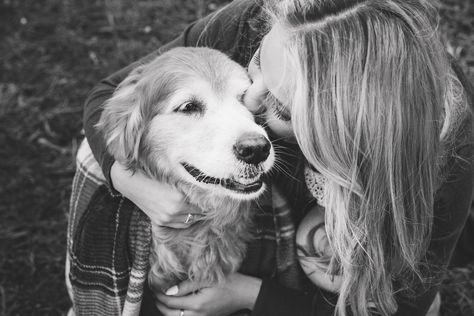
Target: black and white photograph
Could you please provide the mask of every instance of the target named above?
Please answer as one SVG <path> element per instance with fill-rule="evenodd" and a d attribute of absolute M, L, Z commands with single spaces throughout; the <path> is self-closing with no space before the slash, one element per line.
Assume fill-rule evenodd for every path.
<path fill-rule="evenodd" d="M 0 316 L 474 316 L 474 2 L 465 0 L 0 0 Z"/>

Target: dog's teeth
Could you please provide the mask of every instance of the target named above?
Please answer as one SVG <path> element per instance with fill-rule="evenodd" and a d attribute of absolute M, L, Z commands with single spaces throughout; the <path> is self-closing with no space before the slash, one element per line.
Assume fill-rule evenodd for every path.
<path fill-rule="evenodd" d="M 260 176 L 256 176 L 258 177 L 245 177 L 247 178 L 241 177 L 237 178 L 236 181 L 240 183 L 245 185 L 254 183 L 260 180 Z"/>

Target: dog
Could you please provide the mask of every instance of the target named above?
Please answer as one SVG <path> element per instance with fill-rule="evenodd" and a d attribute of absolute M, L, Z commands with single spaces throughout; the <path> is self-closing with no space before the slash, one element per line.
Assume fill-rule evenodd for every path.
<path fill-rule="evenodd" d="M 264 129 L 255 122 L 252 115 L 243 104 L 244 93 L 251 83 L 245 69 L 221 52 L 207 48 L 175 48 L 134 69 L 117 88 L 112 96 L 106 103 L 97 127 L 104 135 L 108 150 L 117 161 L 133 171 L 139 170 L 159 181 L 169 183 L 185 194 L 187 200 L 202 209 L 202 217 L 186 229 L 175 229 L 152 224 L 152 247 L 148 282 L 153 290 L 163 292 L 171 286 L 188 279 L 202 285 L 218 284 L 228 274 L 237 271 L 244 257 L 247 243 L 251 237 L 252 214 L 250 204 L 264 192 L 266 185 L 264 180 L 275 160 L 274 150 Z"/>

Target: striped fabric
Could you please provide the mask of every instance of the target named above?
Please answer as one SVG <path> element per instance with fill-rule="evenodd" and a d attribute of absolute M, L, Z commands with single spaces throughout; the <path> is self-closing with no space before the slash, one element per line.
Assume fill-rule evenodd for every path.
<path fill-rule="evenodd" d="M 69 214 L 67 265 L 67 282 L 75 315 L 139 315 L 143 297 L 149 263 L 148 261 L 151 241 L 151 227 L 149 219 L 132 203 L 124 197 L 115 194 L 110 190 L 99 165 L 92 155 L 86 139 L 81 145 L 77 155 L 77 168 L 73 183 Z M 255 237 L 248 246 L 248 252 L 240 272 L 261 277 L 273 277 L 286 286 L 298 288 L 300 276 L 295 259 L 294 235 L 295 231 L 289 207 L 277 189 L 273 186 L 258 202 L 255 209 Z"/>

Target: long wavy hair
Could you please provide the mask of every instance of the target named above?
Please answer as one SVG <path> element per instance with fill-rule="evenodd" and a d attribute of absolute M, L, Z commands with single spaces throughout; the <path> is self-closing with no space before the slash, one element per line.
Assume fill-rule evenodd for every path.
<path fill-rule="evenodd" d="M 414 283 L 421 284 L 426 281 L 422 267 L 431 234 L 434 198 L 439 180 L 439 172 L 444 150 L 448 142 L 449 127 L 456 126 L 449 118 L 450 109 L 460 101 L 458 83 L 451 71 L 448 57 L 436 31 L 439 16 L 429 1 L 417 0 L 288 0 L 272 1 L 265 3 L 271 26 L 279 28 L 285 36 L 283 45 L 287 72 L 282 75 L 282 87 L 291 96 L 292 122 L 297 141 L 308 162 L 328 179 L 325 217 L 327 234 L 334 254 L 331 267 L 343 275 L 336 311 L 337 315 L 346 315 L 347 305 L 357 315 L 370 315 L 370 305 L 383 315 L 393 314 L 398 309 L 394 294 L 401 287 L 410 288 Z"/>

